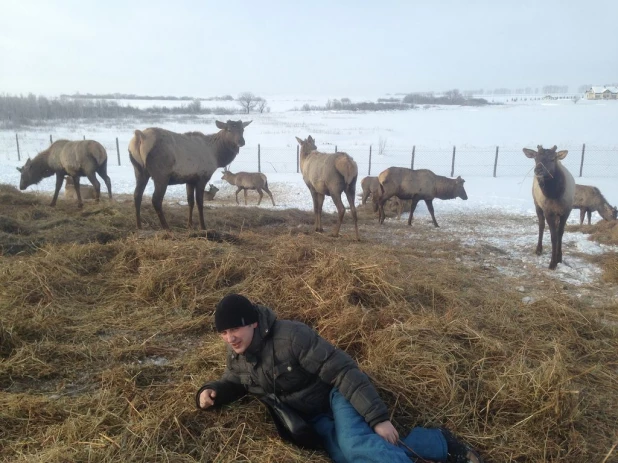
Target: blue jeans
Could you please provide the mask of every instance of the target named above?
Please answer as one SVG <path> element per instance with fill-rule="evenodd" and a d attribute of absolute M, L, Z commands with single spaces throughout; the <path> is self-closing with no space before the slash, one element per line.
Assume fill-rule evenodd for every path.
<path fill-rule="evenodd" d="M 322 439 L 324 446 L 332 460 L 336 463 L 409 463 L 414 460 L 404 448 L 389 443 L 373 431 L 364 419 L 342 395 L 334 388 L 330 394 L 331 413 L 318 415 L 311 420 L 311 424 Z M 431 429 L 415 428 L 404 441 L 407 445 L 415 450 L 417 456 L 445 461 L 446 457 L 446 442 L 440 431 Z"/>

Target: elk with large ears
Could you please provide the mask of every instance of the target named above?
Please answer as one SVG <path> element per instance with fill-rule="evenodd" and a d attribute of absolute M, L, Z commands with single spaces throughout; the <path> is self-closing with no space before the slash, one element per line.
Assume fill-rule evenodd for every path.
<path fill-rule="evenodd" d="M 300 146 L 300 167 L 304 180 L 312 195 L 315 219 L 315 230 L 319 232 L 323 231 L 321 223 L 322 208 L 325 196 L 331 196 L 337 208 L 338 214 L 338 222 L 333 232 L 333 236 L 338 237 L 345 212 L 345 208 L 340 196 L 344 192 L 347 198 L 354 223 L 356 240 L 359 240 L 357 217 L 357 213 L 355 205 L 355 191 L 358 169 L 356 162 L 347 153 L 339 152 L 330 154 L 318 152 L 315 141 L 310 135 L 305 141 L 297 137 L 296 138 Z"/>
<path fill-rule="evenodd" d="M 564 159 L 568 152 L 567 150 L 557 151 L 557 145 L 549 149 L 545 149 L 539 144 L 536 151 L 526 148 L 522 149 L 525 155 L 535 161 L 533 186 L 532 191 L 536 212 L 538 217 L 539 233 L 536 255 L 542 254 L 542 240 L 546 220 L 550 229 L 552 248 L 552 255 L 548 269 L 555 269 L 558 263 L 562 263 L 562 241 L 565 225 L 573 206 L 575 187 L 575 182 L 572 175 L 560 161 Z"/>

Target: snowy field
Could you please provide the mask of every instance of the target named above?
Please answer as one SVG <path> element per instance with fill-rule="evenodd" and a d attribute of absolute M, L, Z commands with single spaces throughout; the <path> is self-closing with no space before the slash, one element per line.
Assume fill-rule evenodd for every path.
<path fill-rule="evenodd" d="M 600 269 L 587 261 L 586 256 L 602 253 L 611 248 L 589 241 L 588 235 L 578 232 L 566 233 L 564 238 L 565 262 L 556 272 L 546 272 L 551 246 L 546 228 L 545 254 L 539 258 L 533 254 L 538 229 L 531 194 L 533 162 L 520 151 L 524 147 L 535 148 L 539 144 L 570 150 L 565 163 L 574 175 L 577 183 L 598 186 L 611 205 L 618 205 L 618 149 L 615 136 L 615 123 L 618 119 L 618 101 L 599 102 L 582 100 L 576 104 L 569 100 L 520 102 L 477 108 L 433 106 L 407 111 L 371 112 L 302 112 L 289 110 L 305 103 L 324 104 L 326 100 L 295 97 L 270 97 L 274 110 L 266 114 L 252 114 L 241 119 L 254 121 L 245 131 L 246 145 L 229 168 L 233 171 L 257 171 L 257 144 L 261 145 L 261 170 L 266 173 L 278 209 L 294 208 L 312 210 L 312 201 L 300 174 L 296 172 L 296 136 L 303 138 L 310 134 L 316 138 L 319 149 L 326 151 L 346 151 L 356 159 L 359 166 L 359 180 L 368 174 L 368 148 L 372 145 L 372 176 L 392 165 L 409 167 L 412 146 L 416 146 L 415 168 L 429 168 L 442 175 L 450 175 L 452 146 L 456 144 L 458 152 L 455 173 L 465 178 L 468 200 L 435 201 L 436 217 L 442 228 L 435 230 L 436 239 L 455 233 L 465 246 L 500 249 L 489 265 L 498 271 L 515 277 L 530 267 L 573 285 L 589 285 L 599 281 Z M 15 147 L 15 132 L 0 131 L 0 182 L 19 186 L 19 173 L 15 168 L 24 163 L 24 156 L 32 156 L 49 145 L 49 137 L 79 139 L 85 136 L 102 142 L 107 148 L 110 161 L 108 169 L 115 194 L 132 194 L 135 182 L 126 147 L 134 129 L 155 125 L 179 132 L 197 130 L 207 133 L 215 133 L 214 116 L 190 120 L 172 119 L 146 125 L 132 120 L 112 121 L 97 124 L 73 122 L 56 126 L 35 127 L 19 130 L 22 160 L 18 162 Z M 426 207 L 422 202 L 418 207 L 412 227 L 407 227 L 405 220 L 388 219 L 384 227 L 365 234 L 391 230 L 398 239 L 407 239 L 413 243 L 418 227 L 432 229 Z M 228 208 L 236 188 L 223 182 L 219 170 L 210 181 L 220 189 L 212 205 Z M 170 186 L 165 200 L 186 205 L 185 186 Z M 28 190 L 50 193 L 54 190 L 54 178 L 49 178 Z M 500 159 L 497 179 L 492 176 L 495 146 L 500 146 Z M 582 143 L 586 143 L 586 160 L 583 177 L 579 177 Z M 579 224 L 578 210 L 569 218 L 569 224 Z M 324 211 L 335 211 L 331 199 L 326 199 Z M 257 193 L 249 192 L 250 207 L 256 205 Z M 120 166 L 117 160 L 115 137 L 120 145 Z M 266 195 L 260 207 L 273 208 Z M 494 216 L 509 216 L 514 220 L 490 220 Z M 381 141 L 387 143 L 382 153 L 377 152 Z M 347 215 L 341 232 L 345 232 L 350 219 Z M 151 181 L 145 194 L 152 194 L 153 186 Z M 601 220 L 595 212 L 592 221 Z"/>

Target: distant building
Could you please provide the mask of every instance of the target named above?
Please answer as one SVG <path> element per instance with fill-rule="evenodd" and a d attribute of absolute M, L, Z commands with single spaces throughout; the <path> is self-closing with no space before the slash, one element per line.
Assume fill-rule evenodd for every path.
<path fill-rule="evenodd" d="M 608 87 L 594 86 L 585 92 L 586 98 L 590 100 L 609 99 L 618 99 L 618 87 L 612 86 Z"/>

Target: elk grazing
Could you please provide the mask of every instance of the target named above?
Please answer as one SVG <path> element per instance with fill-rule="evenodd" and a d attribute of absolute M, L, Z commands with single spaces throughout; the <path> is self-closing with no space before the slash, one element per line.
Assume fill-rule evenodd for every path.
<path fill-rule="evenodd" d="M 95 200 L 99 202 L 100 192 L 100 183 L 96 177 L 97 173 L 104 181 L 108 191 L 109 198 L 112 199 L 111 182 L 107 172 L 107 154 L 105 148 L 99 143 L 93 140 L 74 141 L 58 140 L 47 149 L 39 153 L 32 159 L 28 159 L 24 166 L 16 169 L 21 172 L 20 189 L 24 190 L 33 184 L 38 183 L 44 178 L 56 175 L 56 185 L 54 195 L 50 207 L 55 205 L 66 174 L 72 178 L 79 208 L 83 206 L 80 188 L 80 176 L 86 176 L 95 188 Z"/>
<path fill-rule="evenodd" d="M 201 230 L 206 228 L 203 213 L 204 188 L 217 168 L 229 165 L 235 158 L 245 143 L 243 136 L 244 130 L 251 122 L 233 121 L 229 120 L 225 123 L 216 120 L 216 125 L 221 131 L 207 136 L 200 132 L 190 132 L 181 134 L 158 128 L 148 128 L 143 131 L 137 130 L 129 145 L 130 159 L 134 167 L 136 182 L 134 197 L 137 228 L 141 229 L 141 220 L 140 209 L 144 190 L 150 178 L 154 180 L 154 192 L 152 198 L 152 204 L 159 218 L 162 228 L 169 229 L 162 208 L 163 199 L 168 185 L 175 184 L 186 184 L 187 198 L 189 209 L 188 227 L 192 228 L 193 207 L 196 201 Z"/>
<path fill-rule="evenodd" d="M 444 200 L 459 198 L 464 200 L 468 199 L 464 186 L 465 181 L 460 177 L 453 179 L 437 175 L 426 169 L 413 170 L 408 168 L 390 167 L 379 174 L 380 191 L 378 200 L 379 216 L 380 225 L 385 221 L 384 205 L 389 198 L 396 196 L 401 200 L 411 200 L 410 213 L 408 220 L 408 226 L 412 221 L 414 212 L 418 202 L 423 199 L 431 215 L 434 226 L 439 227 L 435 217 L 432 201 L 436 198 Z"/>
<path fill-rule="evenodd" d="M 222 179 L 234 186 L 237 186 L 236 197 L 236 203 L 239 204 L 238 198 L 238 194 L 240 191 L 244 191 L 244 195 L 245 205 L 247 205 L 247 190 L 257 190 L 259 197 L 257 205 L 259 206 L 263 197 L 262 189 L 269 195 L 274 207 L 275 205 L 273 197 L 268 187 L 267 177 L 262 173 L 255 173 L 239 172 L 235 174 L 226 169 L 223 173 Z"/>
<path fill-rule="evenodd" d="M 66 199 L 77 199 L 77 195 L 73 179 L 69 176 L 65 176 L 65 186 L 64 195 Z M 83 200 L 95 199 L 95 191 L 93 186 L 87 185 L 81 185 L 80 190 L 81 196 Z"/>
<path fill-rule="evenodd" d="M 580 209 L 580 225 L 582 225 L 587 214 L 589 226 L 591 223 L 591 213 L 597 211 L 604 220 L 616 220 L 618 217 L 618 209 L 615 207 L 610 205 L 597 187 L 577 184 L 576 183 L 574 196 L 573 209 Z"/>
<path fill-rule="evenodd" d="M 378 212 L 378 201 L 380 194 L 380 189 L 378 177 L 366 176 L 361 181 L 362 194 L 361 197 L 361 204 L 365 205 L 368 198 L 371 197 L 373 210 L 374 212 Z M 397 211 L 397 218 L 399 221 L 404 207 L 408 201 L 401 201 L 398 197 L 394 196 L 388 200 L 393 203 L 392 204 L 393 209 Z"/>
<path fill-rule="evenodd" d="M 300 147 L 300 167 L 304 180 L 312 195 L 315 219 L 315 231 L 323 232 L 321 221 L 322 208 L 325 196 L 331 196 L 338 212 L 338 222 L 333 232 L 333 236 L 338 237 L 345 212 L 345 208 L 340 196 L 344 192 L 347 198 L 354 223 L 356 240 L 360 240 L 358 232 L 357 213 L 355 205 L 355 191 L 358 172 L 357 164 L 348 154 L 341 152 L 330 154 L 318 152 L 314 138 L 310 136 L 305 140 L 296 137 Z"/>
<path fill-rule="evenodd" d="M 523 151 L 527 157 L 533 159 L 535 163 L 532 193 L 538 218 L 539 232 L 538 242 L 536 250 L 537 255 L 542 254 L 542 240 L 546 220 L 550 229 L 552 248 L 552 255 L 548 269 L 555 269 L 558 263 L 562 263 L 562 239 L 566 223 L 573 206 L 575 187 L 575 182 L 570 172 L 559 161 L 565 158 L 568 152 L 567 150 L 557 151 L 557 145 L 550 149 L 545 149 L 539 144 L 536 151 L 524 147 Z"/>
<path fill-rule="evenodd" d="M 214 198 L 219 189 L 216 187 L 211 183 L 210 185 L 209 183 L 209 190 L 205 190 L 204 195 L 204 199 L 208 201 L 210 201 L 214 200 Z"/>

